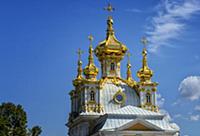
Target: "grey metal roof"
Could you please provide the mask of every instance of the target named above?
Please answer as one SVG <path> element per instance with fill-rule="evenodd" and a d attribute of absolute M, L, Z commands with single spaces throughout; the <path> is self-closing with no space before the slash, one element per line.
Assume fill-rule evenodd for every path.
<path fill-rule="evenodd" d="M 176 130 L 180 128 L 175 124 L 176 123 L 171 124 L 173 123 L 167 122 L 167 121 L 163 119 L 164 120 L 145 120 L 148 121 L 150 123 L 155 125 L 159 127 L 163 130 L 168 131 L 173 130 L 171 131 Z M 173 125 L 175 126 L 176 125 L 176 127 L 173 127 Z"/>
<path fill-rule="evenodd" d="M 166 115 L 162 115 L 164 114 L 148 111 L 137 107 L 131 106 L 130 105 L 121 109 L 108 113 L 103 116 L 101 116 L 96 125 L 95 130 L 96 131 L 106 131 L 104 130 L 110 131 L 114 131 L 119 128 L 129 123 L 136 121 L 141 120 L 150 124 L 153 126 L 155 126 L 161 130 L 164 131 L 179 131 L 179 127 L 174 123 L 172 124 L 163 118 Z"/>
<path fill-rule="evenodd" d="M 158 112 L 154 112 L 150 111 L 137 107 L 129 105 L 126 106 L 120 109 L 113 111 L 107 113 L 113 114 L 117 114 L 132 115 L 147 116 L 164 116 L 164 115 Z"/>

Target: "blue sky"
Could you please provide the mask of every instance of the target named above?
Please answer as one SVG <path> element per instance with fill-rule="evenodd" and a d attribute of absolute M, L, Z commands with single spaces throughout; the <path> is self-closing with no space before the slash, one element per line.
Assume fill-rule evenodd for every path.
<path fill-rule="evenodd" d="M 84 67 L 87 63 L 88 50 L 89 42 L 87 38 L 90 33 L 94 36 L 93 47 L 105 38 L 107 13 L 103 9 L 106 5 L 108 1 L 92 0 L 78 1 L 68 0 L 2 0 L 0 3 L 0 102 L 5 102 L 10 101 L 18 104 L 22 104 L 28 115 L 29 126 L 37 125 L 41 125 L 43 129 L 43 136 L 51 136 L 66 135 L 67 130 L 65 126 L 68 114 L 70 110 L 69 91 L 73 89 L 72 82 L 76 75 L 77 56 L 76 52 L 78 48 L 84 49 L 83 62 Z M 133 77 L 137 80 L 136 73 L 141 66 L 141 55 L 142 47 L 140 41 L 141 36 L 146 35 L 150 42 L 148 49 L 149 51 L 148 57 L 149 65 L 154 72 L 153 80 L 159 82 L 159 103 L 162 109 L 167 110 L 171 116 L 171 119 L 180 125 L 181 129 L 181 135 L 198 136 L 198 130 L 200 126 L 200 43 L 199 37 L 200 33 L 199 27 L 200 21 L 200 0 L 150 0 L 146 1 L 136 0 L 111 0 L 112 3 L 116 10 L 112 15 L 114 19 L 114 27 L 117 38 L 125 44 L 126 44 L 132 54 L 131 60 Z M 125 77 L 126 68 L 122 67 L 122 76 Z M 121 62 L 125 65 L 127 61 L 126 58 Z M 99 61 L 95 60 L 98 67 Z"/>

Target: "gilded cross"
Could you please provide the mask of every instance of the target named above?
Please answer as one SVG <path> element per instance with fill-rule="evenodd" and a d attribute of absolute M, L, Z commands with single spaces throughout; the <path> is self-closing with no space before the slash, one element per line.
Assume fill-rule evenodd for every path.
<path fill-rule="evenodd" d="M 79 48 L 77 52 L 79 60 L 80 61 L 81 60 L 81 56 L 83 53 L 83 51 Z"/>
<path fill-rule="evenodd" d="M 148 43 L 148 41 L 146 37 L 142 37 L 141 42 L 144 46 L 145 48 Z"/>
<path fill-rule="evenodd" d="M 92 35 L 89 35 L 88 38 L 90 42 L 91 45 L 93 40 L 94 39 Z"/>
<path fill-rule="evenodd" d="M 108 3 L 107 7 L 104 8 L 104 10 L 107 10 L 108 12 L 112 12 L 116 9 L 115 8 L 114 9 L 110 3 Z"/>
<path fill-rule="evenodd" d="M 131 53 L 129 52 L 127 52 L 128 63 L 130 63 L 130 59 Z"/>

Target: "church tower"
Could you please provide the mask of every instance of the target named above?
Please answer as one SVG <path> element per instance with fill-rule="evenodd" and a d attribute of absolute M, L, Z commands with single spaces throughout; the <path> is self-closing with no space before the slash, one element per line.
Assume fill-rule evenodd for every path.
<path fill-rule="evenodd" d="M 142 53 L 142 68 L 137 73 L 138 81 L 133 78 L 131 68 L 130 53 L 125 45 L 116 38 L 113 27 L 114 23 L 112 16 L 108 16 L 106 38 L 95 47 L 94 51 L 92 46 L 93 36 L 89 36 L 88 62 L 84 69 L 82 69 L 82 64 L 81 55 L 84 53 L 79 48 L 78 53 L 78 59 L 77 76 L 73 81 L 74 89 L 69 93 L 71 98 L 71 112 L 69 115 L 67 126 L 68 126 L 68 136 L 75 136 L 127 136 L 178 136 L 179 134 L 179 127 L 174 123 L 172 123 L 165 119 L 165 115 L 159 112 L 159 109 L 156 100 L 157 87 L 158 83 L 152 81 L 153 72 L 149 67 L 147 61 L 147 51 L 146 47 L 147 43 L 147 38 L 142 38 L 142 42 L 144 46 Z M 121 75 L 121 62 L 125 57 L 126 54 L 128 58 L 126 76 L 124 79 Z M 94 54 L 98 58 L 101 68 L 97 68 L 94 62 Z M 115 9 L 109 4 L 105 9 L 111 12 Z M 97 78 L 97 74 L 101 74 L 99 79 Z"/>
<path fill-rule="evenodd" d="M 144 45 L 144 47 L 142 53 L 143 58 L 142 61 L 142 67 L 137 73 L 137 75 L 140 80 L 138 83 L 138 87 L 140 98 L 140 104 L 141 108 L 157 112 L 158 111 L 158 107 L 156 101 L 156 92 L 158 83 L 154 82 L 151 81 L 151 77 L 153 76 L 153 71 L 148 67 L 147 58 L 147 53 L 146 46 L 148 42 L 146 38 L 144 36 L 141 40 L 141 41 Z"/>

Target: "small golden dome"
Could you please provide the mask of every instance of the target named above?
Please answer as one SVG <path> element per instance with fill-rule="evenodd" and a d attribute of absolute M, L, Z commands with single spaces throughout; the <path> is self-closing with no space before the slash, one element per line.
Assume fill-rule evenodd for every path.
<path fill-rule="evenodd" d="M 89 53 L 88 62 L 89 60 L 88 64 L 84 69 L 84 74 L 86 77 L 86 79 L 96 80 L 96 77 L 98 73 L 98 69 L 95 65 L 94 63 L 93 52 L 92 44 L 91 43 L 89 49 Z M 89 37 L 90 42 L 92 42 L 93 38 L 94 37 L 90 36 Z"/>
<path fill-rule="evenodd" d="M 153 76 L 153 71 L 148 67 L 147 60 L 147 52 L 145 47 L 143 50 L 143 54 L 142 52 L 143 56 L 143 65 L 141 69 L 137 72 L 137 76 L 139 77 L 141 82 L 151 81 L 151 77 Z"/>

